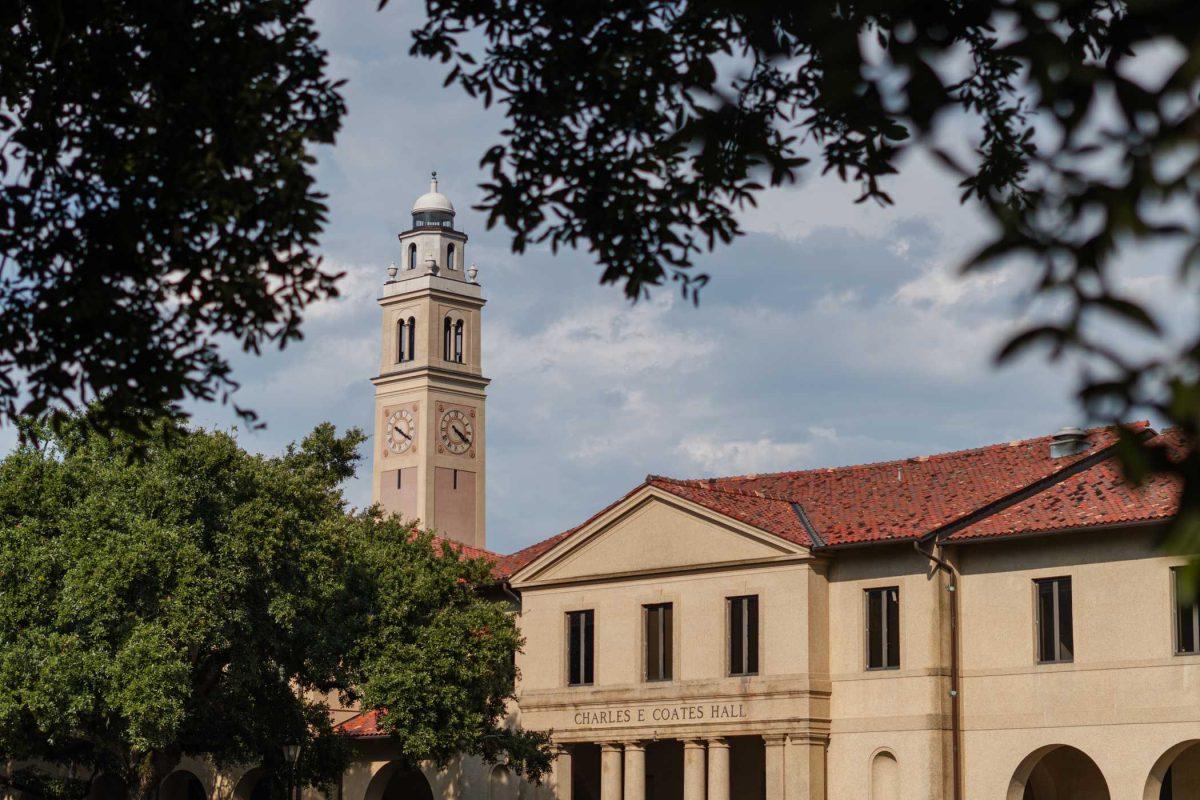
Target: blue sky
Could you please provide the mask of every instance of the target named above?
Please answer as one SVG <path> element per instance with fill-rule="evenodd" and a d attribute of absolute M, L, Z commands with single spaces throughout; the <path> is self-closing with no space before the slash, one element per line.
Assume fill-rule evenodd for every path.
<path fill-rule="evenodd" d="M 646 302 L 630 306 L 617 288 L 598 286 L 599 271 L 585 253 L 536 250 L 515 257 L 503 231 L 487 231 L 477 211 L 480 155 L 497 139 L 502 119 L 456 89 L 441 89 L 444 68 L 406 55 L 422 4 L 395 0 L 381 13 L 371 1 L 314 4 L 335 75 L 345 78 L 349 114 L 336 146 L 320 152 L 319 184 L 329 195 L 332 216 L 322 244 L 326 259 L 347 271 L 342 299 L 311 309 L 302 341 L 282 353 L 235 358 L 240 403 L 256 408 L 269 427 L 239 434 L 247 448 L 274 453 L 322 420 L 369 429 L 379 344 L 376 293 L 389 262 L 400 259 L 394 234 L 408 226 L 410 206 L 435 168 L 458 210 L 458 226 L 469 233 L 468 259 L 478 264 L 486 296 L 484 369 L 489 378 L 488 545 L 506 553 L 575 524 L 652 473 L 693 476 L 837 465 L 942 451 L 1038 435 L 1081 421 L 1072 399 L 1076 370 L 1033 358 L 1001 371 L 992 366 L 992 354 L 1028 314 L 1020 295 L 1027 277 L 1019 269 L 963 280 L 956 267 L 987 231 L 979 215 L 959 205 L 955 179 L 917 153 L 888 188 L 898 203 L 887 209 L 853 203 L 856 189 L 812 174 L 800 186 L 768 192 L 740 218 L 749 235 L 703 259 L 712 279 L 695 309 L 666 286 Z M 1132 270 L 1146 296 L 1162 295 L 1164 277 L 1148 265 Z M 234 424 L 227 408 L 197 408 L 198 422 L 222 426 Z M 355 504 L 369 503 L 369 481 L 363 476 L 346 487 Z"/>

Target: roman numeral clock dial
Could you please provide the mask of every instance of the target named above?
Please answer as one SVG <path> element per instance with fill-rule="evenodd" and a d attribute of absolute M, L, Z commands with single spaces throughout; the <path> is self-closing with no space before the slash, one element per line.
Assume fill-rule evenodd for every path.
<path fill-rule="evenodd" d="M 385 440 L 388 450 L 399 455 L 406 452 L 413 446 L 415 431 L 415 419 L 413 413 L 407 409 L 398 409 L 389 415 L 385 421 Z"/>
<path fill-rule="evenodd" d="M 442 447 L 447 451 L 453 454 L 460 455 L 467 452 L 472 447 L 475 433 L 472 421 L 468 415 L 459 409 L 450 409 L 441 416 L 439 428 L 440 442 Z"/>

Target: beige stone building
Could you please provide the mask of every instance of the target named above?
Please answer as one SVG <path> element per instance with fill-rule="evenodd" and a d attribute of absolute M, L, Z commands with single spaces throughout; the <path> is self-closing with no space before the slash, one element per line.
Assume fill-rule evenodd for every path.
<path fill-rule="evenodd" d="M 414 228 L 400 235 L 403 258 L 383 288 L 381 368 L 375 383 L 374 496 L 388 509 L 419 520 L 495 560 L 497 574 L 515 594 L 526 647 L 518 656 L 520 725 L 551 731 L 560 752 L 550 781 L 535 787 L 476 759 L 462 759 L 447 770 L 404 773 L 370 714 L 348 716 L 342 728 L 356 739 L 360 758 L 341 784 L 340 800 L 455 798 L 489 800 L 1064 800 L 1177 800 L 1200 797 L 1200 609 L 1177 589 L 1177 571 L 1186 559 L 1164 554 L 1157 540 L 1176 503 L 1175 487 L 1166 481 L 1131 490 L 1116 469 L 1111 431 L 1077 430 L 963 451 L 860 466 L 696 480 L 652 477 L 579 525 L 510 556 L 487 554 L 484 524 L 485 388 L 481 357 L 483 293 L 465 259 L 466 235 L 455 229 L 453 206 L 435 186 L 413 206 Z M 236 800 L 253 800 L 254 774 L 227 782 Z M 1141 423 L 1134 430 L 1167 448 L 1181 444 Z"/>

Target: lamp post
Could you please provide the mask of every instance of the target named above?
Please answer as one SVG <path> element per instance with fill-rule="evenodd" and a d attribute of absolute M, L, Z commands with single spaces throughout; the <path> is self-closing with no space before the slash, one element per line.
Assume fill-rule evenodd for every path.
<path fill-rule="evenodd" d="M 289 789 L 288 796 L 289 800 L 299 800 L 300 794 L 300 787 L 297 773 L 298 763 L 302 748 L 300 744 L 296 743 L 294 744 L 288 744 L 284 746 L 284 754 L 289 766 Z"/>

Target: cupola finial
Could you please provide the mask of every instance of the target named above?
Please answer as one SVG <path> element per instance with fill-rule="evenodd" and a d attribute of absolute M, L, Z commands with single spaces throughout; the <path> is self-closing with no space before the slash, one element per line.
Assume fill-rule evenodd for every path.
<path fill-rule="evenodd" d="M 436 170 L 432 170 L 431 177 L 430 192 L 435 194 L 438 190 L 438 185 L 437 174 Z"/>

